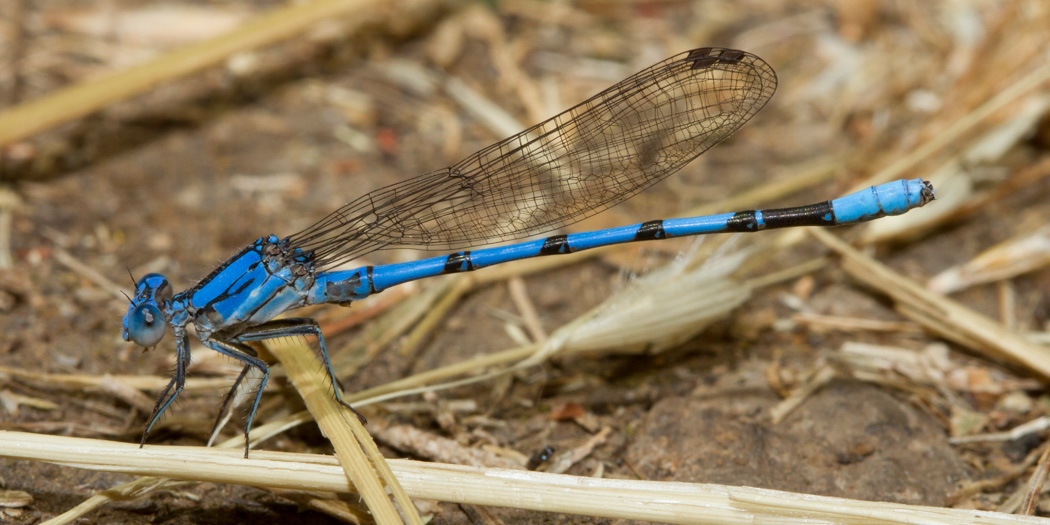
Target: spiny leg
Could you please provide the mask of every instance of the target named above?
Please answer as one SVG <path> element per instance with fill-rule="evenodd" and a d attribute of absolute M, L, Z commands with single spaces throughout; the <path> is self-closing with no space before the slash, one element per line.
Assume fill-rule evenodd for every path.
<path fill-rule="evenodd" d="M 245 363 L 246 367 L 253 367 L 260 371 L 263 375 L 257 390 L 256 395 L 247 419 L 244 432 L 245 440 L 245 452 L 244 457 L 248 458 L 249 446 L 249 434 L 257 408 L 261 400 L 262 394 L 269 378 L 269 366 L 255 355 L 255 351 L 248 346 L 238 341 L 222 341 L 214 339 L 204 341 L 205 345 L 216 351 Z M 241 375 L 238 379 L 238 384 L 246 372 L 242 371 Z"/>
<path fill-rule="evenodd" d="M 211 446 L 213 440 L 218 432 L 220 424 L 223 422 L 223 418 L 230 406 L 231 403 L 236 396 L 239 386 L 246 376 L 248 371 L 252 368 L 250 365 L 245 365 L 231 387 L 224 399 L 212 428 L 209 439 L 208 446 Z M 255 356 L 254 352 L 252 355 Z"/>
<path fill-rule="evenodd" d="M 157 421 L 182 391 L 185 383 L 186 375 L 186 370 L 189 364 L 191 356 L 189 348 L 189 343 L 185 333 L 176 333 L 176 360 L 175 369 L 172 379 L 162 391 L 149 418 L 140 442 L 140 448 L 143 447 L 152 428 Z"/>
<path fill-rule="evenodd" d="M 340 384 L 334 373 L 321 330 L 314 319 L 304 318 L 292 318 L 271 321 L 254 327 L 249 331 L 236 335 L 235 340 L 242 342 L 260 341 L 268 339 L 300 335 L 312 335 L 317 338 L 319 345 L 321 358 L 332 386 L 335 399 L 342 405 L 352 411 L 363 425 L 367 423 L 366 418 L 359 413 L 348 403 L 344 401 Z"/>
<path fill-rule="evenodd" d="M 163 412 L 171 403 L 177 395 L 181 392 L 183 381 L 179 381 L 178 376 L 178 369 L 175 374 L 161 392 L 148 420 L 144 431 L 140 440 L 140 448 L 143 447 L 152 428 Z M 169 397 L 168 395 L 172 388 L 177 383 L 175 394 Z"/>

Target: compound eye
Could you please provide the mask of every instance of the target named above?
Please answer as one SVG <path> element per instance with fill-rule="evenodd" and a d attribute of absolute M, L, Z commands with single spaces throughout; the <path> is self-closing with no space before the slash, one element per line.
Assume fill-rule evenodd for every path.
<path fill-rule="evenodd" d="M 129 315 L 128 332 L 130 339 L 139 345 L 148 348 L 157 345 L 163 337 L 167 327 L 166 321 L 158 307 L 152 304 L 143 304 L 134 308 Z"/>

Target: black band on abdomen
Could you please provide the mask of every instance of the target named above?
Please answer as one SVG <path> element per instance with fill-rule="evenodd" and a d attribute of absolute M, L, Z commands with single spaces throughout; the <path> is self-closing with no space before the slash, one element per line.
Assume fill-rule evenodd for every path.
<path fill-rule="evenodd" d="M 664 229 L 662 220 L 653 220 L 641 224 L 634 237 L 634 241 L 654 240 L 666 238 L 666 233 Z"/>
<path fill-rule="evenodd" d="M 470 251 L 459 252 L 461 253 L 450 254 L 447 258 L 442 271 L 442 274 L 448 274 L 474 270 L 473 263 L 471 259 Z"/>
<path fill-rule="evenodd" d="M 805 226 L 831 226 L 837 223 L 830 201 L 826 201 L 822 203 L 798 207 L 764 210 L 762 212 L 762 221 L 765 229 Z"/>
<path fill-rule="evenodd" d="M 538 254 L 541 256 L 561 254 L 571 252 L 571 249 L 567 241 L 567 235 L 557 235 L 546 238 Z"/>

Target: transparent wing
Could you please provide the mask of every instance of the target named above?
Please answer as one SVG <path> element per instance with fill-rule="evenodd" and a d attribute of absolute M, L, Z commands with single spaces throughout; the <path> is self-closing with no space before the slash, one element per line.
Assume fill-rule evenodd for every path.
<path fill-rule="evenodd" d="M 761 58 L 742 51 L 717 48 L 701 48 L 677 55 L 631 76 L 565 112 L 477 152 L 450 167 L 430 172 L 371 192 L 347 204 L 306 229 L 289 237 L 292 246 L 313 252 L 318 268 L 329 268 L 372 251 L 394 247 L 455 250 L 518 239 L 556 229 L 595 214 L 625 200 L 671 174 L 737 130 L 765 105 L 776 89 L 776 74 Z"/>

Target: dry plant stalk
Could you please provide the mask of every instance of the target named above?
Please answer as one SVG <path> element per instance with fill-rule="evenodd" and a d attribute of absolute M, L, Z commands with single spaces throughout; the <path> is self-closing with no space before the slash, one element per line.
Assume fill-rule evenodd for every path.
<path fill-rule="evenodd" d="M 843 269 L 855 279 L 887 295 L 896 301 L 898 310 L 904 315 L 943 337 L 976 351 L 1019 364 L 1031 370 L 1044 378 L 1050 378 L 1050 355 L 1042 348 L 1008 329 L 1001 324 L 952 300 L 931 292 L 904 276 L 858 251 L 828 232 L 810 228 L 809 232 L 843 257 Z"/>
<path fill-rule="evenodd" d="M 388 487 L 401 507 L 407 522 L 422 525 L 421 520 L 414 506 L 406 495 L 370 436 L 356 416 L 335 401 L 330 391 L 333 387 L 323 372 L 323 366 L 308 346 L 296 343 L 304 342 L 303 338 L 281 338 L 267 342 L 265 346 L 284 366 L 289 378 L 302 397 L 324 433 L 331 441 L 346 475 L 363 498 L 379 524 L 393 524 L 402 522 L 384 488 L 384 484 Z"/>
<path fill-rule="evenodd" d="M 108 387 L 104 384 L 108 381 L 118 381 L 137 390 L 151 392 L 160 392 L 171 379 L 165 377 L 134 375 L 104 375 L 80 374 L 53 374 L 0 366 L 0 378 L 12 378 L 32 384 L 63 390 L 81 391 L 85 390 L 104 391 Z M 229 386 L 229 378 L 187 378 L 183 392 L 206 391 L 211 391 Z"/>
<path fill-rule="evenodd" d="M 141 477 L 133 481 L 116 486 L 98 493 L 63 513 L 47 521 L 44 525 L 63 525 L 74 522 L 96 509 L 112 501 L 130 500 L 136 499 L 156 490 L 170 489 L 186 482 L 153 477 Z M 253 445 L 301 424 L 313 421 L 312 416 L 305 410 L 299 413 L 276 422 L 269 423 L 256 427 L 253 436 Z M 218 445 L 217 448 L 241 450 L 244 441 L 238 435 Z"/>
<path fill-rule="evenodd" d="M 926 287 L 934 292 L 947 295 L 980 284 L 1009 279 L 1025 273 L 1031 272 L 1050 264 L 1050 225 L 1038 229 L 1004 241 L 989 248 L 969 261 L 947 269 L 930 279 Z"/>
<path fill-rule="evenodd" d="M 888 524 L 1003 525 L 1045 523 L 1045 519 L 969 509 L 957 509 L 854 500 L 724 485 L 589 478 L 559 474 L 429 463 L 407 460 L 390 460 L 390 466 L 410 497 L 469 504 L 509 507 L 550 512 L 674 523 L 809 525 L 815 523 L 853 525 L 877 523 Z M 0 457 L 42 461 L 101 471 L 273 488 L 347 493 L 351 488 L 336 458 L 330 456 L 258 451 L 246 460 L 238 449 L 226 450 L 201 447 L 151 446 L 143 449 L 132 444 L 15 432 L 0 432 Z"/>
<path fill-rule="evenodd" d="M 31 136 L 60 123 L 79 118 L 146 91 L 165 81 L 189 75 L 220 63 L 236 53 L 255 49 L 293 37 L 312 25 L 351 12 L 364 12 L 375 7 L 375 2 L 339 0 L 315 0 L 302 4 L 294 3 L 282 8 L 276 9 L 249 21 L 227 34 L 174 51 L 142 65 L 101 78 L 68 87 L 35 101 L 23 104 L 0 115 L 0 145 L 5 145 Z"/>

